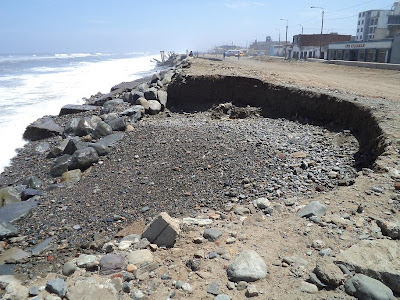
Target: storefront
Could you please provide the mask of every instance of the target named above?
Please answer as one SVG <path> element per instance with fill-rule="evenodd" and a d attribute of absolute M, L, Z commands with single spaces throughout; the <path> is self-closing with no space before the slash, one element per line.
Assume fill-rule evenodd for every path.
<path fill-rule="evenodd" d="M 386 40 L 381 40 L 362 42 L 345 42 L 333 43 L 329 44 L 328 56 L 328 60 L 335 60 L 358 61 L 374 62 L 385 63 L 389 63 L 392 45 L 392 39 L 384 39 Z"/>

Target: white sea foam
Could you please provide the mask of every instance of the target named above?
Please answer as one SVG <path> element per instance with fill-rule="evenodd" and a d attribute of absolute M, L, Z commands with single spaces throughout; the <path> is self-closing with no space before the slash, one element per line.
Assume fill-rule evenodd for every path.
<path fill-rule="evenodd" d="M 123 81 L 128 81 L 140 78 L 144 74 L 151 71 L 155 66 L 151 59 L 156 56 L 144 56 L 146 57 L 118 59 L 95 62 L 82 62 L 73 65 L 69 68 L 65 68 L 56 72 L 47 72 L 45 67 L 33 74 L 26 74 L 12 77 L 20 82 L 16 87 L 0 87 L 0 136 L 2 140 L 2 146 L 0 150 L 0 173 L 10 163 L 10 159 L 16 154 L 15 150 L 21 147 L 26 143 L 22 139 L 22 135 L 27 125 L 44 115 L 57 115 L 64 104 L 79 104 L 83 102 L 82 97 L 87 97 L 98 92 L 107 93 L 112 86 Z"/>

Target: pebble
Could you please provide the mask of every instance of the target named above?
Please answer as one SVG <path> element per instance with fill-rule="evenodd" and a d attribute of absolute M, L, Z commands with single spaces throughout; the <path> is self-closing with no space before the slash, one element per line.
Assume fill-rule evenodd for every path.
<path fill-rule="evenodd" d="M 235 283 L 230 281 L 228 281 L 227 286 L 228 289 L 230 290 L 234 290 L 235 288 Z"/>
<path fill-rule="evenodd" d="M 210 229 L 205 229 L 203 235 L 204 238 L 212 242 L 216 241 L 222 236 L 222 232 L 217 228 L 208 228 Z"/>
<path fill-rule="evenodd" d="M 259 293 L 256 287 L 256 286 L 251 284 L 252 285 L 248 285 L 246 293 L 247 298 L 248 297 L 256 297 L 260 294 Z"/>
<path fill-rule="evenodd" d="M 236 286 L 236 289 L 239 291 L 245 290 L 246 289 L 248 285 L 246 281 L 239 281 Z"/>
<path fill-rule="evenodd" d="M 67 262 L 63 265 L 62 269 L 62 273 L 64 276 L 68 276 L 72 275 L 75 271 L 77 267 L 76 266 L 73 262 Z"/>
<path fill-rule="evenodd" d="M 229 300 L 231 299 L 228 295 L 224 294 L 220 294 L 218 295 L 213 299 L 216 300 Z"/>
<path fill-rule="evenodd" d="M 193 288 L 190 284 L 186 282 L 186 283 L 183 284 L 181 288 L 184 292 L 191 293 L 193 293 Z"/>
<path fill-rule="evenodd" d="M 219 286 L 217 282 L 215 281 L 214 281 L 208 286 L 207 291 L 207 293 L 214 295 L 218 295 L 219 293 Z"/>

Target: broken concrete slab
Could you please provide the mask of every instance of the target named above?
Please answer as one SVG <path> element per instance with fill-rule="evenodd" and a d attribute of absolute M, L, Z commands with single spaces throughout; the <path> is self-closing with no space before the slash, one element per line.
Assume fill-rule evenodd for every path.
<path fill-rule="evenodd" d="M 146 238 L 151 243 L 160 246 L 172 247 L 174 244 L 177 236 L 179 235 L 180 231 L 179 225 L 179 221 L 169 216 L 165 211 L 156 216 L 153 220 L 146 228 L 142 234 L 142 238 Z"/>
<path fill-rule="evenodd" d="M 303 208 L 298 211 L 296 215 L 296 216 L 300 218 L 305 217 L 307 218 L 313 216 L 321 217 L 324 215 L 325 215 L 327 209 L 326 206 L 317 201 L 312 201 Z"/>
<path fill-rule="evenodd" d="M 336 262 L 343 264 L 351 271 L 355 271 L 356 273 L 360 273 L 378 280 L 387 286 L 392 290 L 398 293 L 400 292 L 400 245 L 398 242 L 391 240 L 363 240 L 346 250 L 340 252 L 336 257 Z"/>

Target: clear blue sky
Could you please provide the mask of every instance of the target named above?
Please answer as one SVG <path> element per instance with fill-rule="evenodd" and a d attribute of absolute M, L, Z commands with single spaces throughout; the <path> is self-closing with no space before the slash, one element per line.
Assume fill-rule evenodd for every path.
<path fill-rule="evenodd" d="M 222 43 L 241 45 L 245 46 L 256 39 L 263 40 L 269 34 L 274 40 L 278 40 L 278 28 L 281 33 L 281 39 L 285 40 L 285 30 L 286 22 L 279 19 L 289 19 L 288 39 L 301 32 L 300 23 L 304 28 L 304 33 L 320 33 L 321 10 L 309 8 L 313 6 L 323 7 L 325 11 L 325 20 L 324 33 L 335 32 L 355 35 L 358 12 L 373 9 L 389 9 L 395 0 L 296 0 L 263 1 L 231 0 L 168 0 L 163 1 L 157 0 L 147 1 L 123 0 L 0 0 L 0 53 L 120 52 L 146 51 L 155 53 L 161 50 L 181 51 L 185 49 L 198 50 L 205 50 Z"/>

